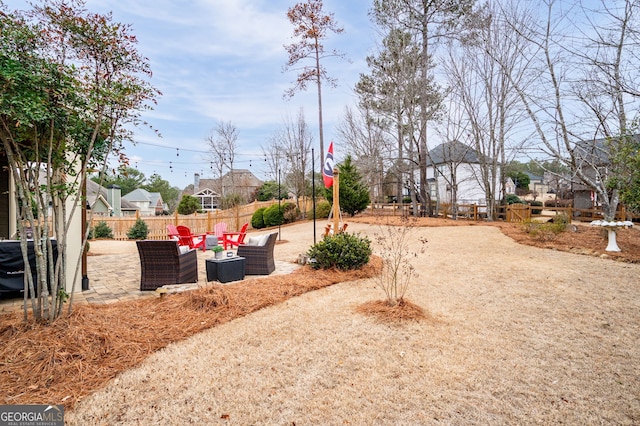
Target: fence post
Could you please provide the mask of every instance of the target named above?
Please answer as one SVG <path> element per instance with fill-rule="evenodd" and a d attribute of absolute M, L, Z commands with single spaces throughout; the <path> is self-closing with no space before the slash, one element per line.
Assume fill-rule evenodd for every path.
<path fill-rule="evenodd" d="M 477 221 L 478 219 L 478 207 L 476 203 L 474 203 L 473 206 L 473 213 L 474 221 Z"/>
<path fill-rule="evenodd" d="M 178 226 L 178 211 L 177 208 L 174 212 L 174 225 Z"/>
<path fill-rule="evenodd" d="M 235 208 L 235 225 L 236 223 L 235 229 L 240 230 L 240 226 L 239 224 L 240 220 L 239 219 L 239 212 L 240 208 L 239 205 L 236 205 Z"/>

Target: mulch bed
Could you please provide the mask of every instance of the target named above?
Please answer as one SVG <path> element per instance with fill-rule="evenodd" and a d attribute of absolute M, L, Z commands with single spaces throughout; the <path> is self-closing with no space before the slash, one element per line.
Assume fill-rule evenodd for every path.
<path fill-rule="evenodd" d="M 80 399 L 103 386 L 121 372 L 138 365 L 151 353 L 204 330 L 305 293 L 341 282 L 373 277 L 383 264 L 379 258 L 372 256 L 372 261 L 362 269 L 350 271 L 326 270 L 314 270 L 309 267 L 301 268 L 289 274 L 244 281 L 229 285 L 215 285 L 189 292 L 177 293 L 161 298 L 139 300 L 108 305 L 77 305 L 71 314 L 63 316 L 50 325 L 23 322 L 21 313 L 0 315 L 0 339 L 3 343 L 0 349 L 0 392 L 2 404 L 64 404 L 65 409 L 72 409 Z"/>

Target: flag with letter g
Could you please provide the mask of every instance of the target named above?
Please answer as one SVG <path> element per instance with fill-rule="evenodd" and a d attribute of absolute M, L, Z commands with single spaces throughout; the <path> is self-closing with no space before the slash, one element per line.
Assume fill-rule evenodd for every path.
<path fill-rule="evenodd" d="M 326 188 L 330 188 L 333 184 L 333 170 L 334 166 L 333 149 L 333 142 L 331 142 L 328 149 L 323 165 L 323 171 L 322 169 L 323 177 L 323 181 Z"/>

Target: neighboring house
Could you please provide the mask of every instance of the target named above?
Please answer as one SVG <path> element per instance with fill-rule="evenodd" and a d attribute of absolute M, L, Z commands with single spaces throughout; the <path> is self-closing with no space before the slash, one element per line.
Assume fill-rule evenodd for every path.
<path fill-rule="evenodd" d="M 134 204 L 129 202 L 121 197 L 120 188 L 116 185 L 109 185 L 106 189 L 88 178 L 86 186 L 86 194 L 87 200 L 94 216 L 113 216 L 117 217 L 124 216 L 135 215 L 139 208 Z"/>
<path fill-rule="evenodd" d="M 581 141 L 575 144 L 574 153 L 576 160 L 576 166 L 582 169 L 582 171 L 586 176 L 595 181 L 604 181 L 607 177 L 607 169 L 610 163 L 608 151 L 605 145 L 606 139 L 599 139 L 591 141 Z M 592 189 L 579 180 L 574 180 L 572 187 L 574 197 L 573 206 L 579 209 L 589 209 L 598 204 L 597 196 Z"/>
<path fill-rule="evenodd" d="M 247 169 L 236 169 L 238 170 L 233 170 L 224 175 L 221 179 L 222 194 L 225 195 L 233 193 L 239 194 L 247 202 L 254 201 L 256 190 L 262 186 L 263 182 L 260 180 Z"/>
<path fill-rule="evenodd" d="M 138 208 L 140 216 L 154 216 L 163 214 L 165 207 L 160 193 L 156 192 L 150 192 L 142 188 L 138 188 L 122 197 L 122 200 L 130 203 Z"/>
<path fill-rule="evenodd" d="M 516 185 L 512 178 L 508 177 L 505 183 L 505 193 L 508 194 L 516 194 Z"/>
<path fill-rule="evenodd" d="M 186 194 L 191 195 L 199 199 L 202 211 L 212 211 L 218 209 L 220 204 L 219 181 L 216 179 L 201 179 L 199 173 L 194 173 L 194 181 L 193 188 L 186 188 L 182 194 Z"/>
<path fill-rule="evenodd" d="M 533 174 L 529 172 L 523 172 L 528 176 L 530 180 L 528 188 L 529 190 L 538 194 L 539 196 L 547 193 L 549 189 L 549 185 L 544 181 L 544 176 L 538 176 Z"/>
<path fill-rule="evenodd" d="M 210 211 L 219 208 L 221 198 L 226 195 L 231 194 L 239 194 L 246 202 L 253 201 L 256 190 L 262 186 L 263 182 L 253 175 L 249 170 L 243 169 L 238 169 L 227 173 L 220 179 L 207 179 L 201 178 L 199 173 L 194 173 L 194 184 L 184 189 L 183 194 L 194 196 L 200 200 L 201 209 L 204 211 Z"/>
<path fill-rule="evenodd" d="M 481 168 L 480 154 L 469 146 L 457 141 L 451 141 L 437 146 L 429 152 L 427 163 L 427 179 L 433 179 L 438 198 L 441 203 L 451 203 L 455 201 L 459 204 L 470 204 L 487 205 L 485 189 L 481 184 L 480 172 Z M 496 198 L 501 192 L 499 181 L 500 170 L 498 169 L 496 177 Z"/>
<path fill-rule="evenodd" d="M 557 198 L 562 199 L 566 199 L 571 198 L 572 185 L 571 178 L 569 174 L 560 175 L 555 173 L 545 172 L 544 175 L 544 182 L 547 184 L 548 188 L 547 194 L 548 193 L 556 194 Z"/>

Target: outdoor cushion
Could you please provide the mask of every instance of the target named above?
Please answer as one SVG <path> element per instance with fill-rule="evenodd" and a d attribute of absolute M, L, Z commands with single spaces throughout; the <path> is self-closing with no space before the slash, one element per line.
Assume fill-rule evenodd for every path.
<path fill-rule="evenodd" d="M 254 237 L 248 237 L 247 241 L 244 243 L 247 245 L 255 246 L 259 246 L 263 238 L 261 237 L 263 236 L 258 236 Z"/>
<path fill-rule="evenodd" d="M 258 244 L 260 246 L 265 246 L 271 234 L 266 234 L 262 236 Z"/>

